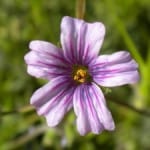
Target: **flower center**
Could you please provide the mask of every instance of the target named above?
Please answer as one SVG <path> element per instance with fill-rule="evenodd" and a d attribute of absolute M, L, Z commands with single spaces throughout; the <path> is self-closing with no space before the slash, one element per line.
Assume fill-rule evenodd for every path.
<path fill-rule="evenodd" d="M 90 82 L 91 81 L 91 77 L 88 71 L 88 68 L 83 66 L 74 66 L 73 71 L 73 80 L 80 84 L 87 82 Z"/>

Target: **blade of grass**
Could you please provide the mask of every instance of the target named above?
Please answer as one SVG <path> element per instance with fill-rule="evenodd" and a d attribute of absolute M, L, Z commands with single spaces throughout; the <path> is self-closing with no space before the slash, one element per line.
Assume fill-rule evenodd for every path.
<path fill-rule="evenodd" d="M 32 131 L 30 132 L 28 132 L 15 140 L 11 140 L 13 141 L 7 143 L 7 144 L 3 146 L 4 148 L 5 149 L 10 150 L 14 150 L 21 147 L 23 145 L 27 143 L 32 140 L 33 140 L 38 136 L 45 132 L 48 128 L 48 127 L 44 125 L 40 125 L 40 126 L 32 128 Z"/>
<path fill-rule="evenodd" d="M 130 36 L 125 27 L 123 23 L 119 17 L 116 17 L 116 26 L 118 30 L 120 33 L 120 34 L 124 40 L 124 41 L 126 44 L 128 48 L 128 49 L 131 53 L 134 58 L 135 58 L 141 68 L 144 64 L 144 62 L 138 51 L 136 46 Z"/>
<path fill-rule="evenodd" d="M 110 11 L 111 17 L 115 18 L 114 19 L 114 22 L 115 26 L 118 30 L 124 41 L 128 48 L 128 49 L 132 55 L 136 60 L 138 63 L 141 69 L 143 65 L 144 67 L 144 62 L 134 42 L 129 34 L 126 29 L 124 24 L 123 23 L 122 19 L 117 15 L 114 3 L 111 1 L 109 1 L 107 0 L 106 3 L 108 7 L 109 13 Z"/>

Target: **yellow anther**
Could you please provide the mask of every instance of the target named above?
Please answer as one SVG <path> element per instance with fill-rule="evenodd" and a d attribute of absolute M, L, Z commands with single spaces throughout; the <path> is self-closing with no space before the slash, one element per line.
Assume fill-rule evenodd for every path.
<path fill-rule="evenodd" d="M 80 69 L 76 70 L 76 71 L 73 77 L 74 80 L 80 83 L 82 83 L 86 82 L 88 75 L 87 70 L 85 69 Z"/>

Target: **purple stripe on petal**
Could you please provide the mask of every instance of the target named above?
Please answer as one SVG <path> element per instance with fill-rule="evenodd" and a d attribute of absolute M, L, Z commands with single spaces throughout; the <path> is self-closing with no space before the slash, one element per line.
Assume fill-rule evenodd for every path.
<path fill-rule="evenodd" d="M 38 114 L 41 115 L 46 115 L 49 111 L 50 110 L 54 107 L 56 107 L 58 103 L 59 103 L 62 98 L 63 100 L 63 98 L 69 90 L 71 87 L 68 87 L 63 90 L 59 92 L 58 93 L 56 96 L 51 99 L 46 103 L 42 106 L 41 105 L 38 109 Z"/>
<path fill-rule="evenodd" d="M 86 85 L 81 85 L 78 87 L 77 88 L 74 94 L 73 102 L 74 106 L 74 109 L 77 116 L 77 128 L 80 134 L 83 135 L 84 135 L 89 132 L 94 132 L 92 133 L 99 134 L 103 129 L 103 125 L 100 121 L 98 117 L 97 113 L 92 101 L 93 101 L 93 98 L 89 92 L 90 85 L 88 85 L 84 84 Z"/>
<path fill-rule="evenodd" d="M 70 64 L 65 64 L 67 63 L 61 60 L 62 59 L 57 59 L 51 55 L 47 54 L 43 52 L 43 54 L 40 50 L 40 52 L 36 51 L 31 51 L 27 54 L 26 54 L 24 58 L 28 66 L 28 73 L 32 75 L 32 76 L 45 78 L 50 80 L 53 75 L 54 74 L 59 72 L 60 74 L 60 71 L 62 75 L 66 73 L 67 72 L 71 72 L 71 68 Z M 33 70 L 30 69 L 33 68 Z M 35 66 L 35 70 L 34 68 Z M 39 70 L 39 74 L 38 72 Z M 55 77 L 57 77 L 56 75 Z"/>
<path fill-rule="evenodd" d="M 65 58 L 69 60 L 70 61 L 73 59 L 74 61 L 75 59 L 77 63 L 83 63 L 90 58 L 93 57 L 95 58 L 98 54 L 104 38 L 105 32 L 105 28 L 103 24 L 101 23 L 87 23 L 84 21 L 79 19 L 75 19 L 70 17 L 65 17 L 62 19 L 61 28 L 61 42 L 64 52 Z M 85 55 L 87 55 L 87 57 L 83 59 L 84 54 Z M 72 58 L 73 56 L 74 58 Z"/>
<path fill-rule="evenodd" d="M 85 134 L 91 131 L 90 126 L 87 115 L 87 111 L 85 103 L 84 105 L 83 92 L 81 90 L 83 89 L 79 86 L 78 86 L 75 91 L 73 97 L 73 105 L 75 113 L 77 116 L 76 122 L 77 126 L 77 128 L 78 132 L 82 135 L 86 135 Z"/>
<path fill-rule="evenodd" d="M 132 58 L 129 52 L 125 51 L 118 51 L 120 52 L 116 52 L 112 54 L 108 55 L 100 55 L 94 63 L 91 63 L 91 67 L 94 68 L 96 67 L 97 69 L 98 66 L 105 67 L 105 65 L 112 65 L 110 66 L 117 64 L 125 63 L 131 61 L 132 59 Z"/>
<path fill-rule="evenodd" d="M 58 98 L 54 101 L 58 101 L 56 103 L 58 104 L 50 108 L 44 116 L 46 117 L 47 122 L 50 127 L 54 127 L 54 126 L 58 125 L 58 124 L 63 118 L 67 111 L 68 112 L 72 107 L 72 100 L 74 89 L 75 88 L 72 88 L 67 91 L 65 93 L 61 100 Z"/>
<path fill-rule="evenodd" d="M 111 74 L 106 76 L 106 75 L 102 77 L 97 76 L 93 77 L 93 80 L 97 83 L 102 86 L 111 87 L 119 86 L 127 84 L 134 84 L 138 82 L 139 80 L 139 75 L 138 71 L 132 71 L 128 72 L 124 72 L 122 73 Z"/>
<path fill-rule="evenodd" d="M 96 74 L 100 74 L 104 72 L 105 74 L 105 72 L 107 73 L 111 72 L 115 73 L 124 72 L 137 70 L 138 66 L 136 62 L 134 62 L 136 61 L 132 59 L 132 60 L 129 61 L 129 62 L 117 64 L 111 65 L 105 63 L 105 66 L 100 65 L 94 68 L 91 68 L 91 72 Z"/>
<path fill-rule="evenodd" d="M 91 93 L 90 95 L 89 90 L 91 88 L 90 86 L 92 85 L 84 87 L 86 88 L 85 92 L 86 96 L 85 98 L 85 102 L 87 102 L 86 106 L 88 107 L 86 108 L 90 108 L 86 110 L 88 110 L 88 116 L 91 128 L 91 131 L 96 134 L 99 134 L 104 129 L 103 125 L 100 121 L 97 114 L 97 110 L 95 108 L 93 104 L 93 97 L 91 97 Z"/>
<path fill-rule="evenodd" d="M 139 79 L 139 74 L 137 70 L 138 66 L 134 59 L 133 60 L 128 52 L 123 51 L 121 52 L 117 52 L 111 55 L 104 55 L 97 58 L 97 60 L 89 65 L 89 72 L 90 72 L 92 76 L 94 81 L 98 84 L 102 86 L 110 87 L 123 85 L 125 84 L 129 84 L 136 83 Z"/>
<path fill-rule="evenodd" d="M 63 90 L 68 87 L 70 83 L 69 83 L 67 78 L 65 77 L 62 76 L 55 78 L 51 80 L 48 84 L 44 85 L 43 87 L 39 89 L 33 94 L 31 98 L 30 103 L 36 107 L 39 107 L 44 104 L 49 100 L 54 97 L 62 90 Z"/>
<path fill-rule="evenodd" d="M 38 78 L 45 78 L 50 80 L 50 79 L 60 76 L 66 76 L 70 77 L 71 71 L 69 67 L 68 70 L 64 70 L 62 68 L 62 70 L 57 68 L 53 68 L 49 69 L 49 68 L 42 66 L 44 67 L 37 65 L 30 65 L 27 67 L 27 71 L 29 74 Z"/>
<path fill-rule="evenodd" d="M 39 78 L 51 79 L 52 76 L 48 74 L 47 69 L 39 67 L 35 66 L 37 67 L 29 65 L 27 68 L 28 75 L 29 74 L 32 76 Z"/>
<path fill-rule="evenodd" d="M 105 99 L 103 94 L 99 87 L 94 83 L 92 83 L 92 85 L 89 91 L 89 93 L 91 93 L 92 98 L 93 96 L 93 103 L 96 110 L 99 118 L 101 122 L 106 130 L 114 130 L 115 126 L 112 116 L 106 105 Z"/>
<path fill-rule="evenodd" d="M 57 47 L 51 43 L 45 41 L 35 40 L 36 41 L 31 41 L 29 45 L 29 47 L 31 50 L 40 54 L 48 57 L 48 59 L 55 61 L 59 61 L 64 64 L 67 64 L 68 66 L 69 62 L 67 61 L 68 60 L 64 58 L 64 55 L 62 49 L 61 49 Z"/>

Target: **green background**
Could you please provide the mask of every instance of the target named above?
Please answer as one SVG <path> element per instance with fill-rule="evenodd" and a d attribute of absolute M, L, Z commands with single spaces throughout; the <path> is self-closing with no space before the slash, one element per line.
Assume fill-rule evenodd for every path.
<path fill-rule="evenodd" d="M 65 117 L 62 123 L 55 128 L 48 128 L 44 117 L 39 117 L 36 113 L 34 109 L 30 108 L 29 103 L 30 97 L 35 90 L 47 82 L 40 79 L 33 78 L 26 73 L 26 67 L 23 56 L 28 52 L 28 45 L 30 41 L 35 39 L 49 41 L 59 46 L 60 32 L 60 23 L 63 16 L 70 16 L 75 17 L 75 10 L 76 0 L 1 0 L 0 3 L 0 150 L 10 150 L 14 149 L 23 150 L 49 150 L 54 149 L 97 150 L 150 150 L 150 117 L 147 116 L 134 111 L 127 106 L 126 103 L 139 109 L 150 110 L 150 76 L 149 78 L 150 70 L 150 0 L 144 0 L 87 0 L 86 9 L 85 20 L 89 22 L 99 21 L 104 23 L 106 27 L 106 34 L 103 46 L 101 50 L 101 54 L 107 54 L 121 50 L 128 50 L 139 65 L 140 79 L 139 83 L 110 89 L 105 89 L 105 93 L 108 105 L 111 111 L 116 124 L 116 130 L 112 132 L 105 131 L 99 135 L 90 134 L 85 136 L 80 136 L 76 129 L 74 112 L 72 111 Z"/>

